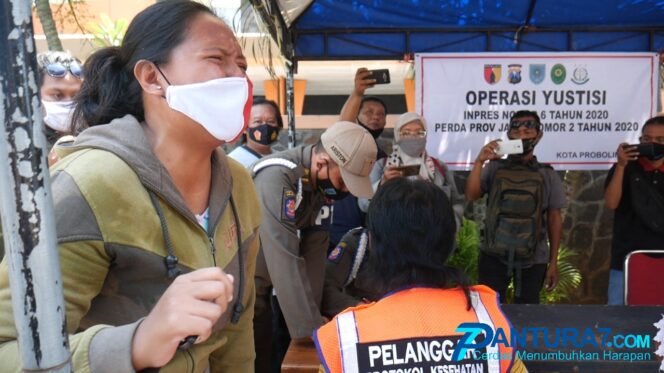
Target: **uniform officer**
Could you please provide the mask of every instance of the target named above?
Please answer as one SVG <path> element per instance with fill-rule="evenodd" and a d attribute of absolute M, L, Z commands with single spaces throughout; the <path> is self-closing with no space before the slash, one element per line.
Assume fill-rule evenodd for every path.
<path fill-rule="evenodd" d="M 371 255 L 367 229 L 360 227 L 347 232 L 329 254 L 326 266 L 322 308 L 323 315 L 331 318 L 347 308 L 360 304 L 378 300 L 382 295 L 367 269 L 371 264 Z"/>
<path fill-rule="evenodd" d="M 325 322 L 320 310 L 325 269 L 325 257 L 329 239 L 329 233 L 316 227 L 317 216 L 326 198 L 337 200 L 350 194 L 369 199 L 373 194 L 369 175 L 375 162 L 377 150 L 375 142 L 368 131 L 355 123 L 347 122 L 337 122 L 325 131 L 316 145 L 302 146 L 261 159 L 251 167 L 252 173 L 263 211 L 263 219 L 260 229 L 262 249 L 258 259 L 256 273 L 256 299 L 254 323 L 256 350 L 256 373 L 263 373 L 279 367 L 288 345 L 286 340 L 274 354 L 270 352 L 273 344 L 271 294 L 275 292 L 291 338 L 311 337 L 313 331 Z"/>

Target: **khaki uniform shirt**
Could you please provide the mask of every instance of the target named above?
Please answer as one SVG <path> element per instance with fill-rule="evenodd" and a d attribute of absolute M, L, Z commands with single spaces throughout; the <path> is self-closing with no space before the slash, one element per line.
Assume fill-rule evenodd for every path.
<path fill-rule="evenodd" d="M 265 293 L 268 288 L 274 288 L 292 339 L 310 337 L 315 329 L 325 323 L 320 311 L 325 267 L 325 256 L 329 239 L 329 232 L 320 225 L 319 213 L 324 203 L 324 197 L 321 192 L 311 186 L 309 176 L 311 157 L 313 146 L 303 146 L 263 158 L 254 164 L 251 168 L 263 213 L 263 219 L 259 231 L 262 245 L 257 264 L 256 276 L 257 296 Z"/>

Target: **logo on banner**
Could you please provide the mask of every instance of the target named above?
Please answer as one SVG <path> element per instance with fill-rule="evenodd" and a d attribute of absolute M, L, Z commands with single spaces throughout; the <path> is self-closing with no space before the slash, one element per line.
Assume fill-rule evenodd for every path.
<path fill-rule="evenodd" d="M 559 85 L 563 83 L 566 77 L 566 71 L 565 67 L 561 64 L 557 64 L 552 67 L 551 74 L 551 78 L 552 82 L 558 85 Z"/>
<path fill-rule="evenodd" d="M 545 71 L 546 65 L 544 64 L 530 64 L 529 67 L 529 76 L 531 81 L 535 84 L 539 84 L 544 80 L 545 76 Z"/>
<path fill-rule="evenodd" d="M 521 82 L 522 78 L 521 77 L 521 69 L 522 65 L 518 64 L 512 64 L 508 65 L 508 79 L 509 83 L 513 84 L 517 84 Z"/>
<path fill-rule="evenodd" d="M 484 77 L 486 82 L 492 85 L 498 83 L 501 77 L 501 65 L 499 64 L 485 64 L 484 67 Z"/>
<path fill-rule="evenodd" d="M 576 84 L 581 85 L 587 83 L 589 80 L 588 72 L 586 68 L 582 66 L 577 66 L 574 70 L 573 72 L 571 81 Z"/>

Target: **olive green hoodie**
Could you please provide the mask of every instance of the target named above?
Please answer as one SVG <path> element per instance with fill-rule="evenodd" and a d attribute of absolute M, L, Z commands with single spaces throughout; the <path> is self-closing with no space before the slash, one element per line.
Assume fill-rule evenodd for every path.
<path fill-rule="evenodd" d="M 243 167 L 218 150 L 212 156 L 212 176 L 209 205 L 209 234 L 201 227 L 176 188 L 167 171 L 152 152 L 141 125 L 133 116 L 125 116 L 106 125 L 96 126 L 84 131 L 73 144 L 57 151 L 67 154 L 51 171 L 54 206 L 72 360 L 75 372 L 131 372 L 131 345 L 133 335 L 141 319 L 146 316 L 172 281 L 167 275 L 165 259 L 168 254 L 166 235 L 172 243 L 170 250 L 179 260 L 177 268 L 184 272 L 216 265 L 235 277 L 234 300 L 240 299 L 244 309 L 236 325 L 230 322 L 234 301 L 216 324 L 209 340 L 179 352 L 161 372 L 253 372 L 254 349 L 252 324 L 255 293 L 254 284 L 255 261 L 259 246 L 258 231 L 260 210 L 252 180 Z M 4 260 L 0 266 L 0 363 L 3 372 L 21 370 L 11 305 L 7 264 Z M 237 223 L 241 228 L 241 258 L 238 254 Z M 153 204 L 149 192 L 153 192 L 161 214 Z M 231 201 L 236 205 L 237 216 L 232 212 Z"/>

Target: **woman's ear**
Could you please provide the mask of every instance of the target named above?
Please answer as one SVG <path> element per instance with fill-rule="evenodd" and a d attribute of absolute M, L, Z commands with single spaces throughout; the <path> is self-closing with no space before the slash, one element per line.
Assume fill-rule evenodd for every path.
<path fill-rule="evenodd" d="M 145 93 L 156 96 L 165 97 L 165 92 L 167 84 L 163 76 L 159 72 L 155 64 L 147 60 L 139 60 L 134 67 L 134 75 Z"/>

